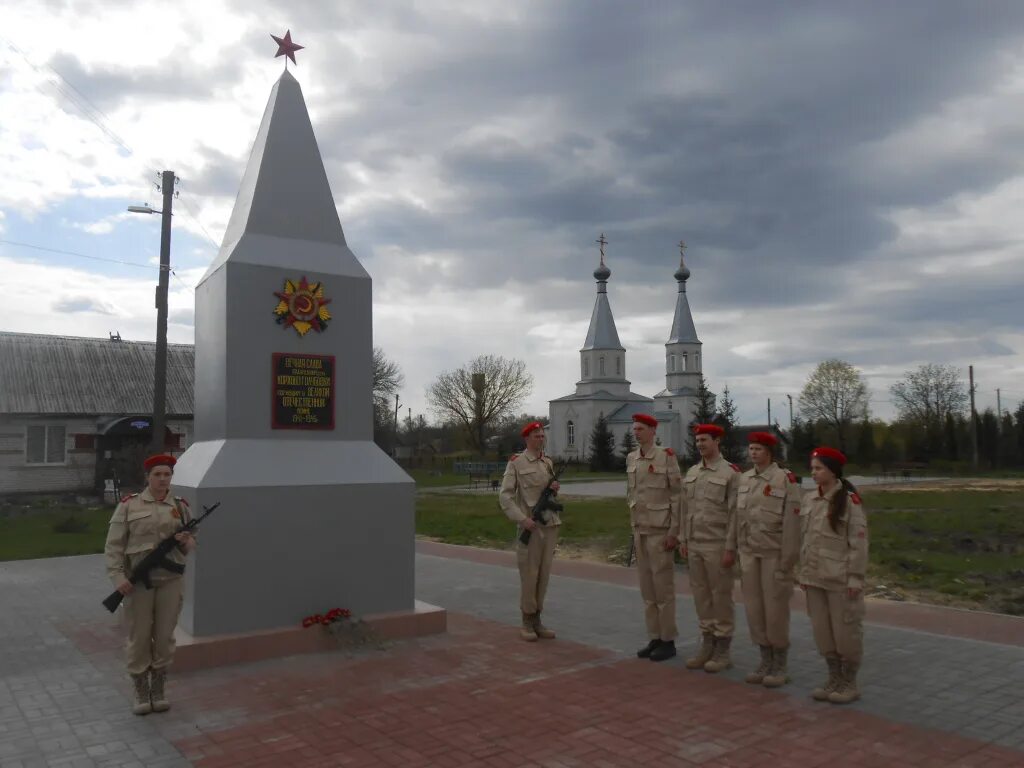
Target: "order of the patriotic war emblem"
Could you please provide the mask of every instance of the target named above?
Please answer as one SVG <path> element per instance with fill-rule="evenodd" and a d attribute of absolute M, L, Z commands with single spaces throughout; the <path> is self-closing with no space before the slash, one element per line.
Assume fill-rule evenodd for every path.
<path fill-rule="evenodd" d="M 325 297 L 322 283 L 310 283 L 304 275 L 300 281 L 285 280 L 284 290 L 273 294 L 280 299 L 274 311 L 277 323 L 285 328 L 294 328 L 301 338 L 312 329 L 321 332 L 325 330 L 332 317 L 326 306 L 332 300 Z"/>

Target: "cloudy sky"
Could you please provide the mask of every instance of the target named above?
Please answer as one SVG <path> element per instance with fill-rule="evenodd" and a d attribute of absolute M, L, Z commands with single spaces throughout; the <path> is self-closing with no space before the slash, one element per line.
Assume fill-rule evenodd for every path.
<path fill-rule="evenodd" d="M 155 173 L 169 167 L 181 177 L 173 241 L 170 340 L 193 341 L 193 289 L 218 248 L 266 101 L 283 64 L 269 35 L 290 29 L 301 50 L 297 69 L 347 238 L 374 280 L 374 339 L 406 372 L 403 404 L 423 413 L 425 387 L 438 373 L 486 352 L 524 358 L 537 383 L 525 409 L 545 413 L 547 400 L 572 392 L 594 297 L 595 239 L 606 233 L 611 300 L 635 392 L 652 395 L 663 386 L 663 347 L 672 321 L 679 239 L 688 242 L 689 294 L 711 389 L 730 386 L 744 421 L 764 420 L 767 397 L 785 427 L 787 393 L 796 396 L 816 362 L 835 355 L 858 365 L 870 382 L 874 415 L 892 417 L 888 388 L 906 370 L 926 361 L 976 367 L 979 407 L 995 406 L 997 386 L 1008 410 L 1024 398 L 1024 2 L 915 2 L 487 2 L 472 0 L 318 2 L 5 0 L 0 30 L 0 330 L 153 339 L 159 220 L 124 212 L 127 204 L 160 204 Z"/>

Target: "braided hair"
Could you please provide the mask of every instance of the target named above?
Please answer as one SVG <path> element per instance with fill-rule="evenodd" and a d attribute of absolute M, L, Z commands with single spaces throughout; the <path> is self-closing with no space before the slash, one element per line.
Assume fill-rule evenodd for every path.
<path fill-rule="evenodd" d="M 837 532 L 846 515 L 849 494 L 857 491 L 856 487 L 843 476 L 843 465 L 835 459 L 828 456 L 819 455 L 814 457 L 834 474 L 842 487 L 841 492 L 837 492 L 830 501 L 828 519 L 833 532 Z"/>

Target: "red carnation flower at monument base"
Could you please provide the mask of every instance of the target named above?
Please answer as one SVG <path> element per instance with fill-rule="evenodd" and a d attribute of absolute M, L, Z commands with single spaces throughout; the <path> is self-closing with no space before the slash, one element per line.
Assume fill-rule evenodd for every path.
<path fill-rule="evenodd" d="M 317 614 L 306 617 L 302 620 L 302 628 L 308 628 L 315 625 L 321 625 L 328 628 L 330 624 L 351 618 L 351 610 L 335 607 L 326 612 L 326 614 Z"/>

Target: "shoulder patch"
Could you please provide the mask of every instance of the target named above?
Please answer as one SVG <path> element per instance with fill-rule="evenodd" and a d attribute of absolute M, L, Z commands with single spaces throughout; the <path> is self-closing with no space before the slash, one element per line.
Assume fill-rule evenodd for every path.
<path fill-rule="evenodd" d="M 121 497 L 121 503 L 126 503 L 131 499 L 139 495 L 138 493 L 131 493 Z"/>
<path fill-rule="evenodd" d="M 861 505 L 862 502 L 861 498 L 857 492 L 850 492 L 849 495 L 850 499 L 852 500 L 854 504 Z"/>
<path fill-rule="evenodd" d="M 786 476 L 788 480 L 791 484 L 795 484 L 798 482 L 797 477 L 794 472 L 790 471 L 786 471 Z"/>
<path fill-rule="evenodd" d="M 186 508 L 190 506 L 187 500 L 183 497 L 179 496 L 174 496 L 175 500 L 180 502 L 186 506 Z"/>
<path fill-rule="evenodd" d="M 729 465 L 734 471 L 739 473 L 741 471 L 740 467 L 733 463 L 729 463 Z"/>
<path fill-rule="evenodd" d="M 518 458 L 519 454 L 513 454 L 509 457 L 508 461 L 510 462 L 514 461 Z"/>
<path fill-rule="evenodd" d="M 674 450 L 670 447 L 665 449 L 665 453 L 669 456 L 674 456 L 675 454 Z"/>

